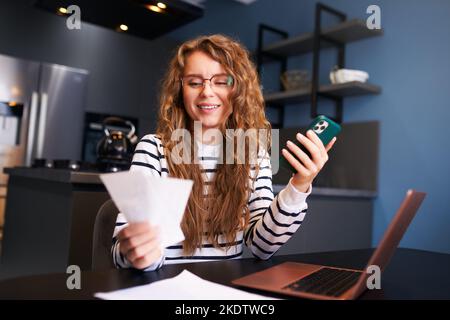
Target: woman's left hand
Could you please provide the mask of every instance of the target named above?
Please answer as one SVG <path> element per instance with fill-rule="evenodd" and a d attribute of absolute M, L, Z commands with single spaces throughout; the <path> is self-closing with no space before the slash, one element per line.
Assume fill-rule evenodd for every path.
<path fill-rule="evenodd" d="M 283 148 L 282 153 L 286 159 L 294 168 L 297 172 L 292 179 L 292 183 L 297 190 L 301 192 L 307 192 L 312 182 L 328 160 L 328 152 L 333 146 L 336 140 L 336 137 L 332 139 L 326 147 L 323 144 L 316 134 L 312 130 L 308 130 L 305 136 L 298 132 L 296 136 L 297 140 L 308 150 L 311 155 L 311 158 L 295 144 L 290 141 L 287 142 L 287 147 L 289 151 Z"/>

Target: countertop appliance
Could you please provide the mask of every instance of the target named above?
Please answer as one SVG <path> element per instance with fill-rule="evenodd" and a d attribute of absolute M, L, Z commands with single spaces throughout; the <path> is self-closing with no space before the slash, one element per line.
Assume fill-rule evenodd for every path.
<path fill-rule="evenodd" d="M 121 170 L 127 170 L 131 164 L 131 159 L 138 140 L 139 122 L 137 118 L 114 114 L 107 114 L 87 112 L 85 114 L 82 160 L 80 167 L 81 171 L 86 170 L 91 171 L 96 170 L 102 172 L 113 172 Z"/>
<path fill-rule="evenodd" d="M 104 171 L 116 172 L 122 170 L 128 170 L 130 166 L 134 151 L 138 141 L 138 138 L 135 134 L 135 128 L 132 122 L 118 117 L 109 117 L 103 120 L 102 125 L 104 133 L 104 137 L 98 142 L 96 150 L 97 156 L 97 162 Z M 117 124 L 128 128 L 127 132 L 119 129 L 112 130 L 107 126 L 113 124 Z"/>

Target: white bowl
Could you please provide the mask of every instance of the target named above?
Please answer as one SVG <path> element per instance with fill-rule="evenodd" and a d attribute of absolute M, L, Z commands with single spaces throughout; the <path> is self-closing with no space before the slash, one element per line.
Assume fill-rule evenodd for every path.
<path fill-rule="evenodd" d="M 334 70 L 330 72 L 330 79 L 332 84 L 344 83 L 354 81 L 365 82 L 368 80 L 369 76 L 367 72 L 359 70 L 345 69 L 337 69 L 339 70 Z"/>

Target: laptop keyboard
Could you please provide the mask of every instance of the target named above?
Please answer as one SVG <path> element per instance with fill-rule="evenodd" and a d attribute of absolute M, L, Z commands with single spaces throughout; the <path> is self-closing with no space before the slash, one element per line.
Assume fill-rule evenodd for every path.
<path fill-rule="evenodd" d="M 325 267 L 303 278 L 288 285 L 283 289 L 289 289 L 294 291 L 311 293 L 337 297 L 350 288 L 356 283 L 361 273 L 360 271 L 351 271 L 329 268 Z"/>

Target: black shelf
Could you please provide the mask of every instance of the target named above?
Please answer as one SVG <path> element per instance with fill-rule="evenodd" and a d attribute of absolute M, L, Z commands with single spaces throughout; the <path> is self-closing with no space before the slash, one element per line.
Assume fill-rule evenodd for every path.
<path fill-rule="evenodd" d="M 365 21 L 358 19 L 353 19 L 338 24 L 323 30 L 322 35 L 339 43 L 344 44 L 372 37 L 383 35 L 383 30 L 371 30 L 367 28 Z M 263 62 L 268 62 L 274 60 L 270 57 L 273 55 L 281 57 L 289 57 L 308 53 L 313 51 L 314 41 L 314 33 L 310 32 L 293 37 L 270 44 L 262 49 L 263 53 L 269 54 L 264 56 Z M 329 48 L 334 46 L 331 42 L 323 41 L 320 47 L 322 49 Z"/>
<path fill-rule="evenodd" d="M 281 82 L 279 92 L 266 93 L 264 97 L 267 107 L 277 107 L 279 115 L 279 121 L 272 126 L 281 129 L 284 125 L 284 105 L 311 101 L 311 118 L 315 118 L 318 114 L 318 101 L 319 97 L 330 99 L 335 103 L 335 117 L 329 116 L 341 124 L 343 116 L 343 103 L 344 97 L 377 94 L 381 93 L 381 88 L 374 84 L 358 82 L 350 82 L 338 84 L 319 84 L 320 50 L 331 47 L 338 49 L 338 55 L 336 65 L 338 69 L 345 68 L 345 44 L 352 42 L 376 36 L 380 36 L 385 32 L 381 29 L 368 29 L 364 20 L 358 19 L 347 20 L 346 14 L 321 3 L 316 3 L 314 31 L 293 37 L 289 37 L 288 33 L 268 25 L 260 24 L 258 34 L 258 43 L 256 55 L 257 71 L 261 73 L 261 68 L 264 63 L 275 61 L 279 62 L 281 67 L 280 74 L 287 70 L 287 61 L 289 57 L 301 55 L 309 52 L 313 52 L 312 78 L 310 87 L 298 90 L 284 91 Z M 325 28 L 321 27 L 322 16 L 325 12 L 338 18 L 340 22 L 333 26 Z M 282 37 L 282 39 L 268 45 L 264 45 L 264 35 L 267 31 Z"/>
<path fill-rule="evenodd" d="M 319 93 L 337 97 L 357 96 L 381 93 L 381 87 L 373 84 L 354 81 L 340 84 L 325 84 L 320 86 L 318 91 Z M 270 93 L 264 95 L 265 103 L 273 105 L 283 105 L 300 103 L 310 101 L 311 99 L 311 88 L 304 88 L 304 89 L 285 91 Z"/>

